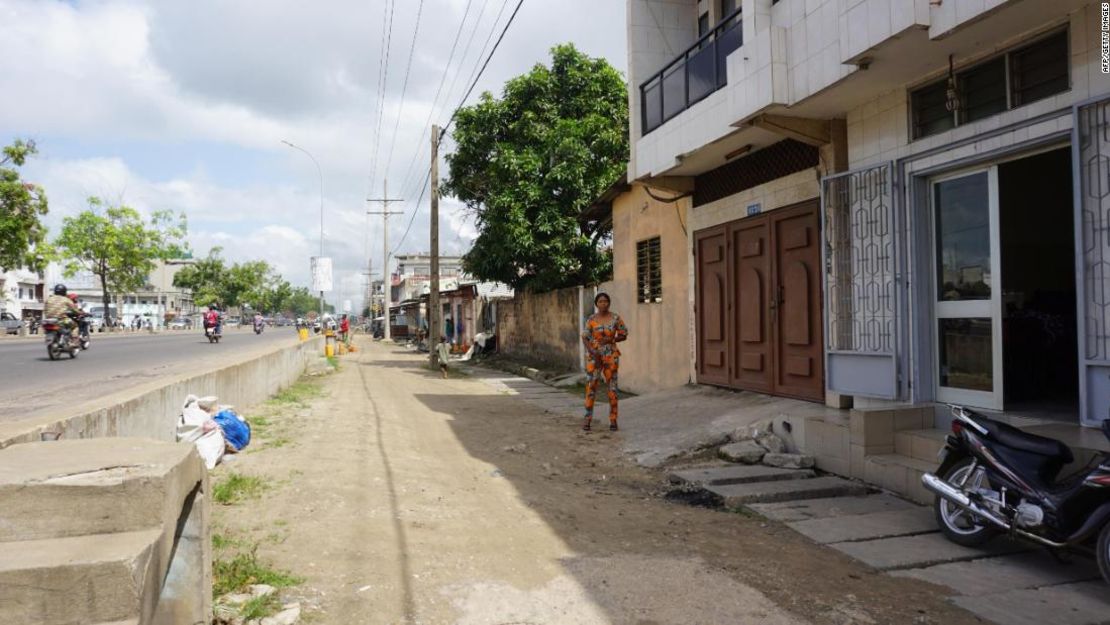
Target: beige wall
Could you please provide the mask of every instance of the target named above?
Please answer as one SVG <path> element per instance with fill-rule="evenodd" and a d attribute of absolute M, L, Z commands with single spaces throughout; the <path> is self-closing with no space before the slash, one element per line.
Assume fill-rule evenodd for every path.
<path fill-rule="evenodd" d="M 583 367 L 579 348 L 582 313 L 580 306 L 580 292 L 583 287 L 573 287 L 542 293 L 518 291 L 512 299 L 500 303 L 497 309 L 498 350 L 504 354 L 570 371 L 579 370 Z"/>
<path fill-rule="evenodd" d="M 690 229 L 687 220 L 690 198 L 684 198 L 675 203 L 664 203 L 652 199 L 641 186 L 634 186 L 632 190 L 623 194 L 613 202 L 613 232 L 614 280 L 603 287 L 610 289 L 613 310 L 624 318 L 629 328 L 629 338 L 621 347 L 621 387 L 638 394 L 681 386 L 690 382 L 690 364 L 693 358 L 690 340 L 692 333 L 688 277 L 691 258 L 686 231 Z M 663 294 L 661 303 L 638 303 L 636 295 L 636 242 L 656 236 L 661 238 L 662 286 Z M 674 192 L 658 191 L 656 195 L 670 198 Z"/>

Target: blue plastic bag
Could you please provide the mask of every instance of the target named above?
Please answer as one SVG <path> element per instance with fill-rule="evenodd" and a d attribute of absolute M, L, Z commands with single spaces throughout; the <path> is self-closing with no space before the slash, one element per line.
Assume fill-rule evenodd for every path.
<path fill-rule="evenodd" d="M 238 416 L 235 412 L 229 409 L 223 409 L 212 418 L 220 427 L 224 434 L 226 441 L 235 451 L 239 451 L 249 444 L 251 436 L 251 432 L 249 424 Z"/>

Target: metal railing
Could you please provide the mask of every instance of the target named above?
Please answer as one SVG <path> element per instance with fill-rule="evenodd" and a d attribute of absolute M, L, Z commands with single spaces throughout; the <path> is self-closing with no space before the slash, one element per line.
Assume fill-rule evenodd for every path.
<path fill-rule="evenodd" d="M 646 135 L 686 109 L 723 87 L 727 85 L 726 58 L 743 44 L 741 9 L 737 10 L 719 22 L 716 26 L 640 86 L 642 134 Z"/>

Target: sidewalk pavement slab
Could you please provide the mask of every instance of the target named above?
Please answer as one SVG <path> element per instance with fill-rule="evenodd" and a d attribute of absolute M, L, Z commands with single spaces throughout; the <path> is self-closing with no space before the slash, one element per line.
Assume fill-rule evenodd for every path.
<path fill-rule="evenodd" d="M 940 533 L 886 538 L 867 541 L 834 543 L 829 546 L 880 570 L 889 570 L 911 568 L 1018 552 L 1030 549 L 1029 545 L 1001 537 L 994 540 L 979 548 L 969 548 L 958 545 L 948 540 Z"/>
<path fill-rule="evenodd" d="M 819 543 L 825 544 L 837 542 L 856 541 L 937 532 L 937 527 L 931 508 L 918 507 L 909 509 L 799 521 L 786 523 L 793 529 Z"/>
<path fill-rule="evenodd" d="M 718 485 L 709 485 L 706 490 L 721 496 L 726 507 L 736 507 L 752 503 L 757 503 L 850 495 L 861 495 L 867 493 L 867 488 L 864 484 L 831 476 L 826 476 L 809 479 L 795 480 L 781 480 L 764 482 Z"/>
<path fill-rule="evenodd" d="M 888 494 L 883 493 L 864 496 L 823 498 L 798 501 L 753 504 L 748 506 L 754 511 L 770 519 L 785 522 L 797 521 L 892 511 L 913 509 L 919 506 Z"/>
<path fill-rule="evenodd" d="M 708 467 L 688 468 L 674 471 L 668 474 L 668 478 L 671 483 L 702 486 L 709 485 L 721 485 L 809 478 L 815 477 L 815 473 L 811 470 L 786 469 L 756 465 L 725 465 Z"/>
<path fill-rule="evenodd" d="M 1007 625 L 1102 625 L 1110 621 L 1110 594 L 1104 581 L 1097 581 L 1053 586 L 1029 590 L 1014 590 L 993 595 L 957 597 L 952 600 L 955 604 L 984 619 Z"/>
<path fill-rule="evenodd" d="M 951 588 L 961 595 L 976 596 L 1006 592 L 1026 588 L 1033 588 L 1100 579 L 1100 575 L 1093 560 L 1076 556 L 1069 565 L 1060 563 L 1042 550 L 1008 556 L 942 564 L 926 568 L 917 568 L 891 572 L 894 576 L 914 578 Z M 1099 590 L 1110 596 L 1110 586 Z"/>

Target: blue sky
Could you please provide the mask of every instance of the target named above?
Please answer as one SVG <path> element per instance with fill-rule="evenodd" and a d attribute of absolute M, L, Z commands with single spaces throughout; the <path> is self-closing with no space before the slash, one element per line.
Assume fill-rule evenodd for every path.
<path fill-rule="evenodd" d="M 191 245 L 199 255 L 218 244 L 232 260 L 264 258 L 295 283 L 308 283 L 308 257 L 316 253 L 319 234 L 319 196 L 317 171 L 308 157 L 281 144 L 283 138 L 309 150 L 321 164 L 325 180 L 325 254 L 335 258 L 337 288 L 328 298 L 360 301 L 367 251 L 380 272 L 381 222 L 365 216 L 367 194 L 380 196 L 382 175 L 390 176 L 390 195 L 405 197 L 404 216 L 391 220 L 391 247 L 395 247 L 411 216 L 427 164 L 426 119 L 444 123 L 465 89 L 484 45 L 508 19 L 516 0 L 423 0 L 395 0 L 385 88 L 379 90 L 388 0 L 333 0 L 329 2 L 196 0 L 191 2 L 0 0 L 0 58 L 0 141 L 33 137 L 41 152 L 25 169 L 26 178 L 44 185 L 52 203 L 48 223 L 54 229 L 63 216 L 81 210 L 90 194 L 145 210 L 170 209 L 187 214 Z M 527 0 L 471 99 L 548 58 L 550 46 L 569 41 L 625 70 L 625 0 Z M 455 201 L 441 202 L 441 253 L 463 253 L 475 233 Z M 426 199 L 399 253 L 428 250 Z M 463 25 L 453 61 L 444 73 L 459 24 Z M 411 50 L 411 69 L 404 81 Z"/>

